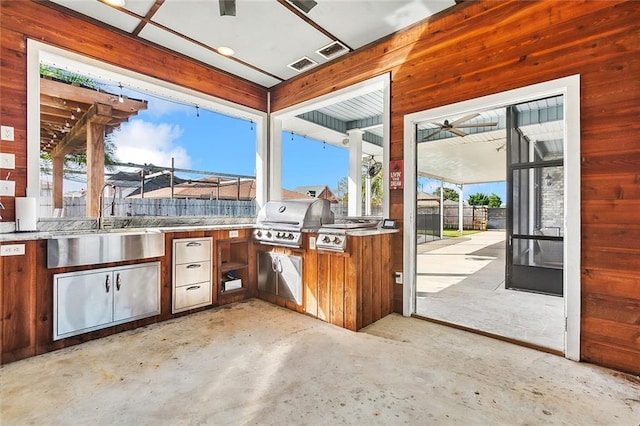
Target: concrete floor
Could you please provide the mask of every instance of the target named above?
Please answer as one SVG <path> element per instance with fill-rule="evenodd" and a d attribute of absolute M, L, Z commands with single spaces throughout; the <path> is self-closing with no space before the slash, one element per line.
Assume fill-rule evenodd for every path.
<path fill-rule="evenodd" d="M 425 243 L 418 246 L 417 267 L 417 294 L 416 313 L 422 316 L 529 343 L 564 353 L 564 301 L 562 297 L 505 289 L 505 232 L 496 230 Z"/>
<path fill-rule="evenodd" d="M 640 379 L 631 376 L 413 318 L 389 315 L 357 334 L 258 300 L 252 300 L 227 307 L 209 310 L 0 367 L 1 425 L 85 425 L 300 424 L 520 424 L 637 425 L 640 421 Z"/>

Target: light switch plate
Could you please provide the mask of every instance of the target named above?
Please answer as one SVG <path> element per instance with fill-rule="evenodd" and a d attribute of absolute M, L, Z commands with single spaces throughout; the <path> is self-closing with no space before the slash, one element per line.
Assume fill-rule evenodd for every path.
<path fill-rule="evenodd" d="M 6 153 L 0 153 L 0 169 L 15 169 L 15 156 L 14 154 Z"/>
<path fill-rule="evenodd" d="M 229 231 L 229 238 L 237 238 L 239 235 L 239 231 L 235 230 L 231 230 L 233 231 Z"/>
<path fill-rule="evenodd" d="M 8 245 L 4 245 L 0 246 L 0 256 L 9 256 L 24 255 L 25 253 L 25 244 L 12 244 Z"/>
<path fill-rule="evenodd" d="M 0 126 L 0 139 L 6 141 L 14 141 L 14 127 L 8 126 Z"/>
<path fill-rule="evenodd" d="M 0 196 L 15 196 L 15 183 L 14 181 L 4 180 L 0 180 Z"/>

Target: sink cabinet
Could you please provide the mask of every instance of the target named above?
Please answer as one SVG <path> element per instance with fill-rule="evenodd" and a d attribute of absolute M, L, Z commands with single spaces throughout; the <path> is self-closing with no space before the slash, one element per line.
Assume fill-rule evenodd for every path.
<path fill-rule="evenodd" d="M 160 262 L 98 269 L 86 271 L 54 274 L 54 307 L 53 340 L 58 340 L 91 331 L 159 314 L 160 310 Z"/>

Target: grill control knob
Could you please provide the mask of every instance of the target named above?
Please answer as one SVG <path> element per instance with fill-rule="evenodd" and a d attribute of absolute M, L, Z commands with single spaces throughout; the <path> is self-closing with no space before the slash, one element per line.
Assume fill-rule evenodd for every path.
<path fill-rule="evenodd" d="M 324 239 L 323 237 L 322 242 L 327 243 L 329 243 L 331 241 L 329 236 L 324 236 Z"/>
<path fill-rule="evenodd" d="M 269 231 L 267 231 L 266 236 L 267 238 L 271 238 L 272 236 L 271 232 Z"/>
<path fill-rule="evenodd" d="M 294 238 L 294 234 L 290 233 L 288 236 L 289 241 L 290 240 L 293 240 Z"/>
<path fill-rule="evenodd" d="M 333 241 L 335 244 L 339 244 L 341 243 L 341 239 L 337 237 L 335 237 Z"/>
<path fill-rule="evenodd" d="M 277 232 L 276 237 L 276 238 L 280 238 L 285 234 L 278 232 Z"/>
<path fill-rule="evenodd" d="M 256 236 L 260 238 L 261 236 L 262 238 L 262 231 L 258 230 L 256 233 Z"/>

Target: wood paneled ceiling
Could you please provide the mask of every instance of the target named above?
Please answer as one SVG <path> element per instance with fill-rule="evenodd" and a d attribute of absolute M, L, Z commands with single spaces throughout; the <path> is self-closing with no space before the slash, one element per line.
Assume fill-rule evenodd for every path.
<path fill-rule="evenodd" d="M 305 72 L 431 16 L 456 4 L 457 0 L 316 0 L 316 4 L 308 13 L 295 6 L 299 2 L 292 0 L 235 0 L 235 16 L 221 16 L 220 2 L 215 0 L 125 0 L 124 6 L 111 6 L 104 0 L 46 0 L 41 3 L 111 28 L 135 38 L 158 45 L 268 88 L 301 73 L 288 66 L 302 60 L 310 65 Z M 224 46 L 236 51 L 232 57 L 223 55 L 219 49 Z M 330 55 L 317 53 L 328 45 Z"/>

